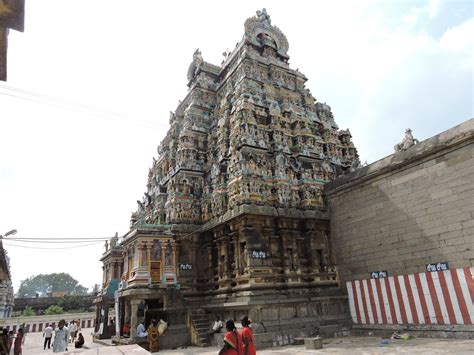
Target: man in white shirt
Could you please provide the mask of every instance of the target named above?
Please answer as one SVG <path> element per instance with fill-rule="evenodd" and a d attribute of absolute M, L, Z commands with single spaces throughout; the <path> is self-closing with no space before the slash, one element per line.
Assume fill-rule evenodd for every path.
<path fill-rule="evenodd" d="M 78 329 L 76 324 L 74 320 L 72 320 L 68 328 L 69 329 L 70 341 L 72 343 L 74 343 L 76 338 L 77 330 Z"/>
<path fill-rule="evenodd" d="M 219 316 L 216 316 L 216 318 L 212 327 L 212 331 L 208 332 L 211 334 L 218 333 L 220 333 L 223 327 L 223 322 L 221 321 Z"/>
<path fill-rule="evenodd" d="M 55 337 L 53 343 L 53 352 L 62 352 L 67 351 L 68 337 L 69 331 L 67 327 L 65 327 L 65 320 L 63 319 L 58 322 L 58 327 L 55 331 Z"/>
<path fill-rule="evenodd" d="M 46 348 L 47 345 L 49 350 L 50 349 L 51 341 L 53 330 L 53 328 L 49 325 L 44 329 L 43 336 L 45 338 L 44 343 L 44 351 Z"/>
<path fill-rule="evenodd" d="M 143 322 L 141 322 L 137 327 L 137 337 L 140 338 L 144 338 L 148 335 L 143 324 Z"/>

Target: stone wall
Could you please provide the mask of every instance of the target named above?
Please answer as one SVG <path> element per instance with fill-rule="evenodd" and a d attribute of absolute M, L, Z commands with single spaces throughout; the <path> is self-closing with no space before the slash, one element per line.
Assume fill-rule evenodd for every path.
<path fill-rule="evenodd" d="M 29 332 L 41 332 L 50 324 L 57 324 L 62 318 L 68 322 L 73 320 L 80 321 L 80 328 L 91 328 L 95 326 L 95 313 L 91 312 L 85 312 L 83 313 L 66 313 L 55 315 L 47 315 L 22 317 L 15 317 L 7 319 L 0 319 L 0 327 L 16 331 L 23 325 L 24 323 Z"/>
<path fill-rule="evenodd" d="M 474 118 L 403 151 L 394 154 L 330 183 L 325 186 L 329 210 L 332 243 L 342 285 L 346 286 L 355 332 L 382 331 L 411 331 L 413 335 L 462 337 L 474 338 L 474 246 Z M 382 279 L 380 271 L 385 271 Z"/>
<path fill-rule="evenodd" d="M 448 262 L 451 269 L 474 266 L 474 118 L 424 141 L 403 152 L 396 153 L 335 181 L 325 186 L 330 214 L 331 236 L 340 273 L 341 281 L 369 279 L 371 271 L 387 270 L 389 276 L 426 272 L 426 264 L 437 262 Z"/>
<path fill-rule="evenodd" d="M 89 310 L 93 305 L 93 300 L 94 296 L 88 295 L 84 296 L 76 296 L 54 297 L 23 298 L 15 298 L 14 303 L 14 314 L 20 315 L 26 307 L 30 307 L 38 314 L 44 313 L 45 310 L 51 305 L 56 305 L 63 306 L 62 302 L 67 304 L 68 300 L 71 302 L 73 301 L 78 304 L 80 309 Z"/>

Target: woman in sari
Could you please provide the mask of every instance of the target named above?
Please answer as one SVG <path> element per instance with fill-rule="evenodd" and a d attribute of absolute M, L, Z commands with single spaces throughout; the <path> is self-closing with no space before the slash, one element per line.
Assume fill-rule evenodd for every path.
<path fill-rule="evenodd" d="M 157 324 L 157 321 L 154 319 L 152 319 L 147 331 L 148 335 L 149 346 L 149 350 L 151 353 L 154 352 L 158 352 L 159 350 L 159 345 L 158 340 L 159 332 Z"/>
<path fill-rule="evenodd" d="M 226 320 L 226 329 L 227 331 L 224 337 L 224 344 L 222 348 L 219 352 L 219 355 L 243 355 L 243 348 L 242 335 L 237 329 L 233 320 Z"/>
<path fill-rule="evenodd" d="M 251 320 L 247 317 L 249 316 L 245 316 L 241 318 L 241 324 L 243 328 L 241 331 L 242 335 L 243 342 L 244 348 L 244 355 L 256 355 L 256 349 L 254 343 L 253 332 L 251 328 L 249 326 L 251 322 Z"/>
<path fill-rule="evenodd" d="M 14 355 L 21 355 L 22 353 L 22 342 L 24 338 L 23 328 L 20 328 L 17 333 L 14 343 L 14 352 L 13 350 Z"/>

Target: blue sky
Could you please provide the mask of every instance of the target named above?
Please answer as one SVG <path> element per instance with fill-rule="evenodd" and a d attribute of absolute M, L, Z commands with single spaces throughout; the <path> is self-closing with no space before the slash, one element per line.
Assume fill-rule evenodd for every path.
<path fill-rule="evenodd" d="M 112 237 L 117 231 L 121 236 L 127 231 L 130 215 L 144 191 L 148 171 L 157 148 L 168 127 L 169 114 L 187 92 L 186 75 L 194 50 L 200 47 L 205 61 L 220 64 L 225 49 L 232 48 L 242 38 L 245 19 L 254 15 L 256 10 L 266 7 L 274 25 L 278 26 L 288 38 L 291 68 L 298 69 L 308 77 L 307 86 L 318 100 L 331 105 L 339 128 L 350 128 L 362 161 L 372 162 L 392 153 L 394 145 L 402 139 L 405 128 L 411 127 L 416 138 L 423 140 L 473 117 L 474 18 L 472 1 L 253 1 L 232 3 L 213 1 L 175 2 L 104 0 L 44 0 L 27 2 L 25 33 L 9 32 L 9 81 L 0 85 L 0 234 L 16 227 L 19 237 Z M 98 261 L 103 250 L 102 245 L 60 250 L 37 249 L 48 245 L 36 244 L 36 250 L 25 244 L 4 242 L 11 258 L 14 285 L 31 274 L 66 271 L 88 288 L 101 280 L 101 266 Z"/>

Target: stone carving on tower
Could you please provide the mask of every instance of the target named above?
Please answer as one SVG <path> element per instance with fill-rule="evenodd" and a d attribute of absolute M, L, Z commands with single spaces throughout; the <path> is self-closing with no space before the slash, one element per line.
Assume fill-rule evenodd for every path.
<path fill-rule="evenodd" d="M 177 260 L 184 265 L 199 261 L 199 265 L 181 273 L 177 282 L 193 284 L 196 277 L 217 280 L 218 288 L 252 284 L 253 272 L 257 270 L 272 276 L 267 282 L 314 282 L 321 279 L 320 272 L 335 273 L 330 249 L 328 219 L 323 196 L 323 187 L 325 183 L 360 166 L 357 151 L 352 142 L 350 130 L 339 130 L 329 105 L 317 101 L 305 85 L 307 78 L 299 71 L 289 67 L 288 41 L 280 29 L 272 24 L 268 12 L 264 9 L 245 21 L 245 35 L 232 51 L 225 51 L 222 66 L 216 66 L 205 61 L 199 48 L 195 51 L 187 75 L 189 92 L 169 118 L 170 128 L 157 150 L 158 155 L 149 171 L 147 189 L 131 219 L 132 228 L 153 227 L 165 229 L 177 242 Z M 325 280 L 337 280 L 326 275 Z"/>
<path fill-rule="evenodd" d="M 394 151 L 397 152 L 404 151 L 419 143 L 418 139 L 414 138 L 412 132 L 413 131 L 409 128 L 405 130 L 405 135 L 402 141 L 394 146 Z"/>
<path fill-rule="evenodd" d="M 359 159 L 349 130 L 340 130 L 336 124 L 329 105 L 317 101 L 305 85 L 307 78 L 289 65 L 289 43 L 282 31 L 272 24 L 269 14 L 264 9 L 245 21 L 243 37 L 233 50 L 225 50 L 222 64 L 217 66 L 205 61 L 200 50 L 195 50 L 187 72 L 188 93 L 169 117 L 169 130 L 157 149 L 157 157 L 153 158 L 144 195 L 137 202 L 137 210 L 131 214 L 131 229 L 119 240 L 115 236 L 107 245 L 102 260 L 104 264 L 104 289 L 112 291 L 112 286 L 116 285 L 118 304 L 116 311 L 121 325 L 130 320 L 131 330 L 130 339 L 134 338 L 141 309 L 152 317 L 162 317 L 165 311 L 173 323 L 182 325 L 185 330 L 194 316 L 185 308 L 204 308 L 208 314 L 230 317 L 244 313 L 254 319 L 254 324 L 265 323 L 264 331 L 272 332 L 281 338 L 283 329 L 294 329 L 294 317 L 300 317 L 298 334 L 303 334 L 315 324 L 328 324 L 338 329 L 350 319 L 339 285 L 337 270 L 332 250 L 329 217 L 323 194 L 325 183 L 359 167 Z M 95 303 L 106 309 L 115 299 L 102 294 Z M 194 339 L 205 339 L 207 334 L 197 334 Z"/>
<path fill-rule="evenodd" d="M 149 175 L 147 190 L 132 220 L 158 224 L 200 224 L 223 215 L 229 210 L 244 204 L 303 209 L 324 209 L 321 189 L 323 184 L 359 164 L 357 152 L 352 142 L 349 130 L 338 130 L 330 106 L 317 102 L 305 86 L 306 76 L 288 66 L 288 42 L 284 34 L 276 27 L 271 25 L 270 17 L 264 9 L 245 22 L 245 36 L 237 47 L 226 57 L 222 68 L 205 62 L 198 48 L 195 52 L 188 73 L 189 93 L 174 112 L 170 112 L 170 130 L 158 148 L 158 159 L 154 159 Z"/>

